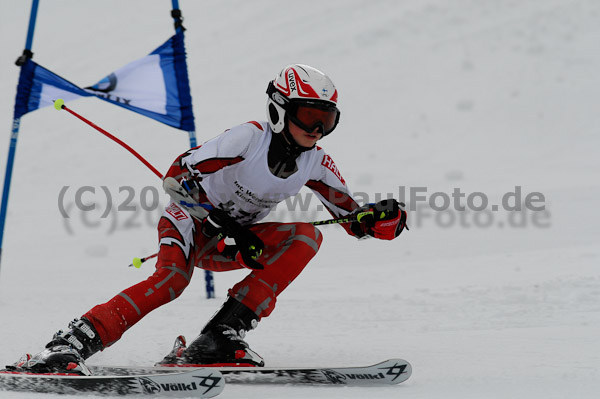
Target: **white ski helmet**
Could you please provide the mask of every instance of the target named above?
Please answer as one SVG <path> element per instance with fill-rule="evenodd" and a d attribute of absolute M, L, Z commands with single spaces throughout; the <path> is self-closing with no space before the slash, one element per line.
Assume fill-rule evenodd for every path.
<path fill-rule="evenodd" d="M 267 107 L 267 115 L 269 124 L 273 133 L 279 133 L 283 131 L 288 119 L 308 131 L 319 127 L 323 136 L 332 132 L 339 122 L 340 112 L 337 107 L 338 93 L 331 79 L 321 71 L 306 65 L 294 64 L 285 67 L 268 86 L 267 91 L 268 96 Z"/>

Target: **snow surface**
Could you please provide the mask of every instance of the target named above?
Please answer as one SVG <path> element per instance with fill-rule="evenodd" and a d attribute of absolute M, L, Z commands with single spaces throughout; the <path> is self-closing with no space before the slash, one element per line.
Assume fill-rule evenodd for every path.
<path fill-rule="evenodd" d="M 399 193 L 399 187 L 427 187 L 427 193 L 484 192 L 494 204 L 519 185 L 524 193 L 541 192 L 545 198 L 546 212 L 496 213 L 454 212 L 438 212 L 422 207 L 408 215 L 411 229 L 394 242 L 355 241 L 336 226 L 322 227 L 325 237 L 321 252 L 279 300 L 277 310 L 247 337 L 269 366 L 370 364 L 393 356 L 410 360 L 415 370 L 411 380 L 398 386 L 378 388 L 227 386 L 221 398 L 596 398 L 600 392 L 600 254 L 598 229 L 600 90 L 600 2 L 591 0 L 319 1 L 240 1 L 180 2 L 187 29 L 188 61 L 198 136 L 201 142 L 236 124 L 265 117 L 265 86 L 284 65 L 300 61 L 328 72 L 339 89 L 342 120 L 336 132 L 322 141 L 352 189 L 375 197 L 375 193 Z M 132 204 L 139 206 L 143 187 L 161 187 L 155 176 L 128 153 L 66 113 L 44 108 L 22 118 L 0 276 L 0 345 L 3 363 L 12 363 L 24 353 L 39 351 L 55 331 L 91 308 L 152 273 L 151 263 L 138 270 L 127 267 L 133 257 L 152 254 L 156 247 L 156 212 L 119 212 L 100 220 L 99 212 L 82 215 L 72 205 L 76 188 L 94 186 L 98 194 L 84 197 L 86 202 L 106 203 L 100 187 L 107 186 L 118 205 L 128 196 L 118 188 L 131 185 L 136 194 Z M 91 85 L 117 68 L 153 50 L 173 33 L 169 1 L 41 1 L 33 48 L 35 61 L 79 85 Z M 133 327 L 116 345 L 89 359 L 90 364 L 148 365 L 164 356 L 179 333 L 194 337 L 244 271 L 216 275 L 217 300 L 205 300 L 203 273 L 197 270 L 195 280 L 179 299 L 157 310 Z M 187 134 L 95 99 L 73 102 L 70 106 L 128 143 L 164 172 L 171 161 L 188 147 Z M 7 154 L 18 68 L 13 65 L 25 42 L 31 2 L 0 0 L 1 79 L 0 117 L 5 131 L 0 154 Z M 313 210 L 288 216 L 282 207 L 274 216 L 280 220 L 308 220 L 328 216 Z M 58 208 L 59 192 L 66 186 L 71 219 L 63 219 Z M 0 397 L 37 398 L 44 396 L 0 392 Z"/>

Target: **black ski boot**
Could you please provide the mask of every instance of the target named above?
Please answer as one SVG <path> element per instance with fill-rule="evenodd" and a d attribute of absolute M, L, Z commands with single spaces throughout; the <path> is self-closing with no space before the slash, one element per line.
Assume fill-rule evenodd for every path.
<path fill-rule="evenodd" d="M 193 365 L 230 366 L 264 366 L 264 360 L 256 353 L 250 349 L 248 344 L 243 340 L 246 332 L 256 327 L 259 317 L 250 309 L 235 299 L 229 297 L 222 307 L 212 318 L 202 330 L 199 336 L 187 348 L 184 336 L 179 336 L 176 340 L 173 350 L 161 361 L 156 365 Z"/>
<path fill-rule="evenodd" d="M 89 368 L 85 365 L 84 360 L 104 347 L 96 331 L 90 322 L 87 319 L 83 318 L 69 323 L 69 330 L 65 332 L 61 330 L 54 334 L 53 339 L 46 346 L 44 350 L 33 356 L 29 354 L 24 355 L 20 360 L 13 365 L 6 367 L 13 370 L 34 373 L 62 373 L 86 375 L 91 375 Z"/>

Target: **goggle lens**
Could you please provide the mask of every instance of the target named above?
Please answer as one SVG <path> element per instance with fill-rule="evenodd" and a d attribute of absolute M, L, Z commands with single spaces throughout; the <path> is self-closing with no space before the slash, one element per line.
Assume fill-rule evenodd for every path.
<path fill-rule="evenodd" d="M 334 130 L 339 120 L 339 111 L 335 106 L 326 107 L 305 105 L 304 104 L 295 106 L 292 113 L 292 120 L 304 129 L 308 131 L 312 131 L 318 127 L 322 129 L 321 133 L 325 135 Z"/>

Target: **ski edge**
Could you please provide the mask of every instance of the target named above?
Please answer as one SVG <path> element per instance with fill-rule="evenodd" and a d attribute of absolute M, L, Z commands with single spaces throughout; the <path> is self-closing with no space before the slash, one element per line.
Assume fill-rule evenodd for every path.
<path fill-rule="evenodd" d="M 374 368 L 392 362 L 401 362 L 410 365 L 409 361 L 399 358 L 392 358 L 370 365 L 348 366 L 301 366 L 297 367 L 293 366 L 255 367 L 256 366 L 244 367 L 231 366 L 227 367 L 209 367 L 205 365 L 191 365 L 169 366 L 151 366 L 147 367 L 141 366 L 125 366 L 103 365 L 90 365 L 90 370 L 117 369 L 127 371 L 135 371 L 137 375 L 139 371 L 147 371 L 151 373 L 158 372 L 163 372 L 167 373 L 191 371 L 198 369 L 215 369 L 222 372 L 235 371 L 266 371 L 289 370 L 296 370 L 300 371 L 324 369 L 348 370 L 366 368 Z"/>

